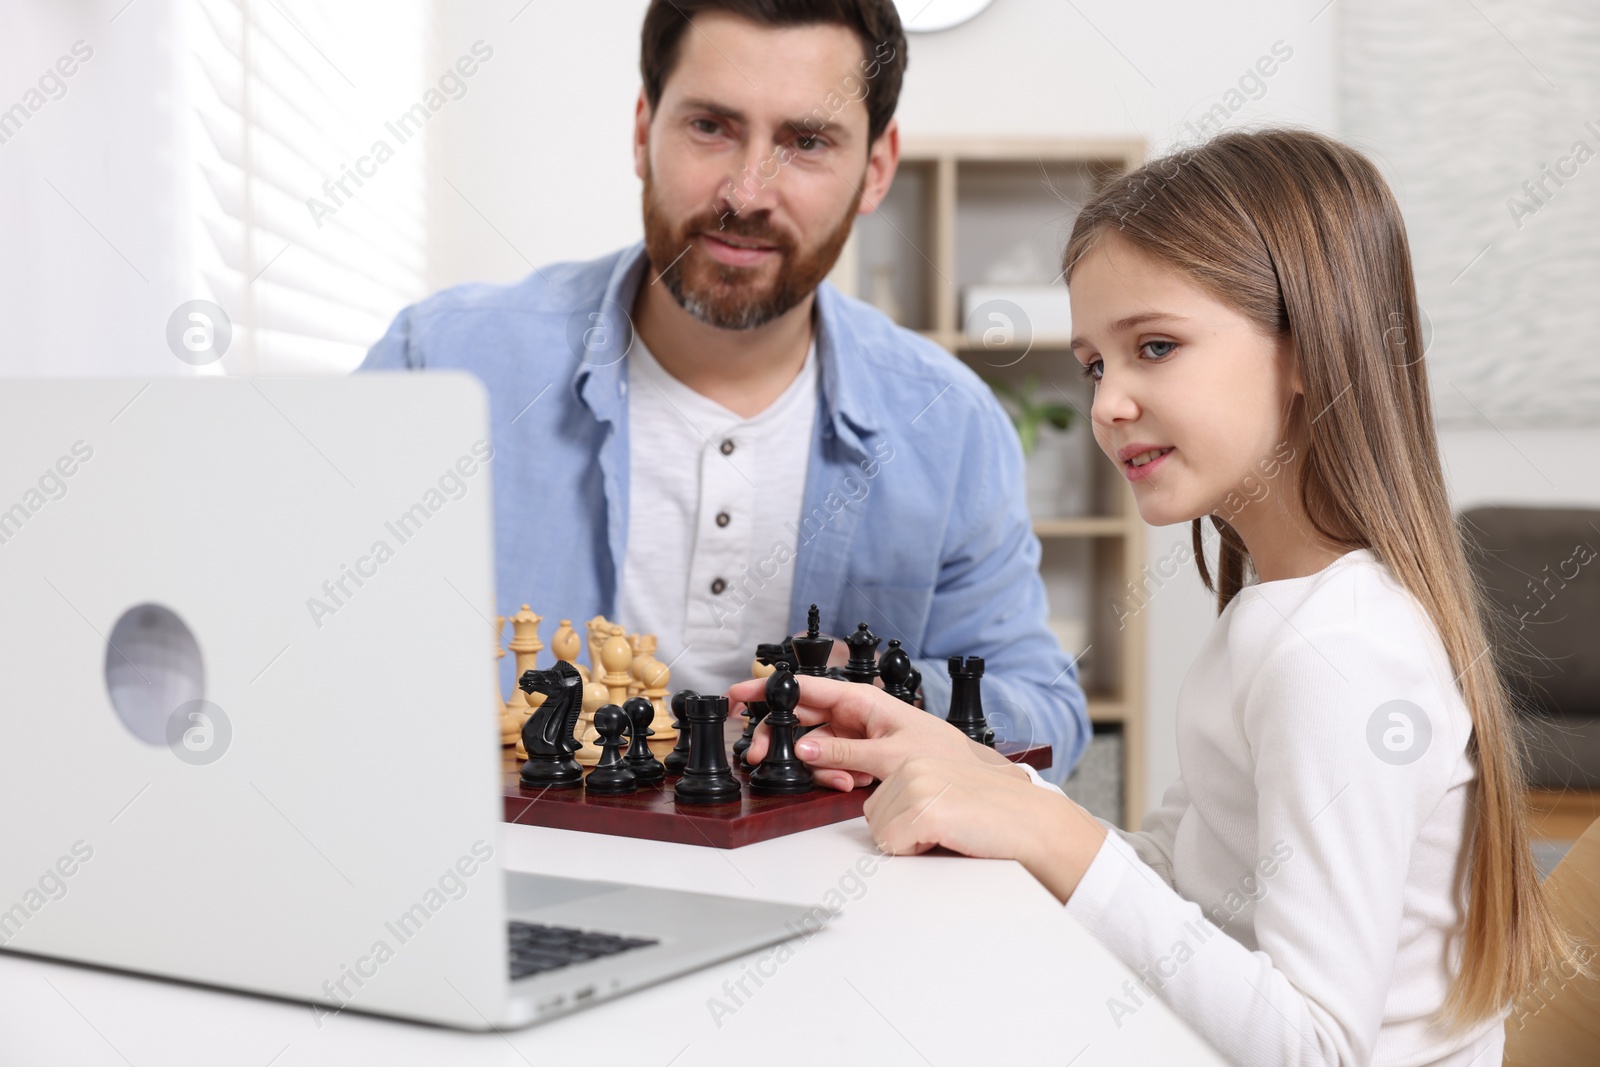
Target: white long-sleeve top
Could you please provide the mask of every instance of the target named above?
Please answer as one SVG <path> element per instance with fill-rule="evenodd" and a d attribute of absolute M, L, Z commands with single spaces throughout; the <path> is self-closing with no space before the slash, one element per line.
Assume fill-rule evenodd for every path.
<path fill-rule="evenodd" d="M 1124 1026 L 1157 994 L 1231 1062 L 1242 1065 L 1435 1065 L 1497 1067 L 1503 1055 L 1503 1015 L 1453 1036 L 1430 1018 L 1443 1003 L 1461 948 L 1474 766 L 1465 752 L 1472 724 L 1437 631 L 1426 614 L 1368 548 L 1350 552 L 1314 575 L 1247 585 L 1221 613 L 1182 685 L 1176 719 L 1180 777 L 1137 833 L 1111 829 L 1066 908 L 1139 977 L 1108 993 L 1106 1010 Z"/>

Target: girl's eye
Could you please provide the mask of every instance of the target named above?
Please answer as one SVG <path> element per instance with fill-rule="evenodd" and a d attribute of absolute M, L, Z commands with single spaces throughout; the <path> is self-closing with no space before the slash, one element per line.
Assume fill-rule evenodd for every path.
<path fill-rule="evenodd" d="M 1100 380 L 1102 372 L 1102 361 L 1097 359 L 1087 363 L 1082 366 L 1082 377 L 1096 381 Z"/>
<path fill-rule="evenodd" d="M 1163 340 L 1153 340 L 1143 343 L 1140 347 L 1141 351 L 1145 351 L 1150 358 L 1158 360 L 1170 355 L 1171 351 L 1177 347 L 1177 343 Z M 1161 351 L 1155 351 L 1158 347 Z"/>

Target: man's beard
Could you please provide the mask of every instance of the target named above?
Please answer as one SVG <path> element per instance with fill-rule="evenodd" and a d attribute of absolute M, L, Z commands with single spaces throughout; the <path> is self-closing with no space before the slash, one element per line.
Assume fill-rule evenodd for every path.
<path fill-rule="evenodd" d="M 858 189 L 842 219 L 816 248 L 800 254 L 792 237 L 772 226 L 766 210 L 743 215 L 708 208 L 675 228 L 657 204 L 648 166 L 643 179 L 643 214 L 647 255 L 662 284 L 684 310 L 706 325 L 724 329 L 745 330 L 763 326 L 792 309 L 809 296 L 832 269 L 850 233 L 862 192 Z M 775 248 L 779 260 L 776 279 L 762 287 L 755 279 L 766 266 L 740 267 L 714 262 L 700 247 L 690 247 L 700 233 L 750 238 Z"/>

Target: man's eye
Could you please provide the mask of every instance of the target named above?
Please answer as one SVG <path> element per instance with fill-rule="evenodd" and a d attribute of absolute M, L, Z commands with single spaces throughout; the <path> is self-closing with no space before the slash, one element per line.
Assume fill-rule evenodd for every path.
<path fill-rule="evenodd" d="M 809 135 L 801 135 L 796 138 L 795 143 L 796 147 L 803 151 L 809 152 L 822 147 L 823 143 L 821 139 L 815 136 Z"/>
<path fill-rule="evenodd" d="M 714 121 L 703 118 L 691 120 L 691 126 L 697 131 L 702 133 L 713 134 L 718 132 L 718 126 Z"/>

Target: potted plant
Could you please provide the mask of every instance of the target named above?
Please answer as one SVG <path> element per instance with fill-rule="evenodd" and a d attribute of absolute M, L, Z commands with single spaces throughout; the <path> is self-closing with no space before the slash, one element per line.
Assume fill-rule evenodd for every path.
<path fill-rule="evenodd" d="M 1025 458 L 1028 506 L 1035 519 L 1081 514 L 1085 509 L 1090 473 L 1083 462 L 1081 434 L 1069 432 L 1078 420 L 1076 410 L 1063 396 L 1058 400 L 1041 390 L 1037 377 L 1030 375 L 1020 386 L 998 379 L 985 379 L 1010 416 L 1018 433 Z"/>

